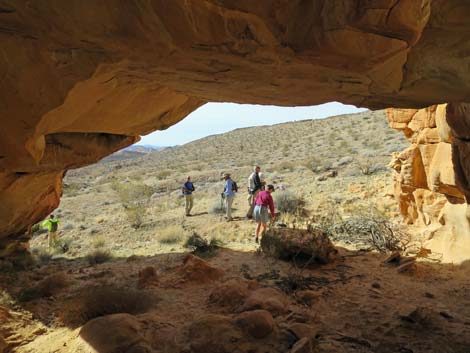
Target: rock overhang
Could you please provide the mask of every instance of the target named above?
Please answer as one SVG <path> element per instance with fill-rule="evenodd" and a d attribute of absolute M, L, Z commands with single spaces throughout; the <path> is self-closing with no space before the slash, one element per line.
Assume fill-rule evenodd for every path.
<path fill-rule="evenodd" d="M 65 170 L 89 164 L 135 141 L 140 135 L 172 125 L 206 102 L 215 101 L 284 105 L 312 105 L 334 100 L 375 109 L 387 107 L 421 108 L 435 103 L 468 101 L 470 97 L 469 71 L 470 25 L 467 20 L 470 7 L 464 0 L 383 1 L 365 0 L 335 1 L 235 1 L 231 0 L 119 2 L 112 0 L 91 4 L 78 1 L 37 3 L 5 0 L 0 6 L 0 35 L 2 42 L 0 61 L 0 110 L 3 128 L 0 134 L 0 237 L 14 237 L 21 234 L 58 205 L 61 191 L 61 178 Z"/>

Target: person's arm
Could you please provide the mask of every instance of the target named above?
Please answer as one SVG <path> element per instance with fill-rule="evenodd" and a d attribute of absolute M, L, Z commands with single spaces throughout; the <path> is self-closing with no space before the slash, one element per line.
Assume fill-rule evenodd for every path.
<path fill-rule="evenodd" d="M 270 193 L 269 195 L 268 202 L 269 202 L 269 206 L 272 217 L 273 218 L 275 218 L 275 213 L 274 202 L 272 197 Z"/>

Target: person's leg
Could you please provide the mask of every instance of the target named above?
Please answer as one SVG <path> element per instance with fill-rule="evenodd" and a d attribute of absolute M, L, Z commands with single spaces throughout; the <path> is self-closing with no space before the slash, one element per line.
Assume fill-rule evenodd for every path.
<path fill-rule="evenodd" d="M 189 196 L 191 195 L 185 195 L 185 211 L 186 217 L 189 213 L 189 210 L 188 212 L 189 206 Z"/>
<path fill-rule="evenodd" d="M 193 207 L 193 195 L 189 195 L 189 207 L 187 211 L 188 216 L 189 215 Z"/>
<path fill-rule="evenodd" d="M 49 231 L 49 248 L 53 247 L 55 245 L 56 241 L 56 232 L 51 231 L 50 233 Z"/>
<path fill-rule="evenodd" d="M 232 210 L 231 210 L 233 202 L 234 197 L 232 196 L 227 196 L 226 199 L 226 212 L 227 220 L 232 220 L 232 213 L 231 215 Z"/>
<path fill-rule="evenodd" d="M 247 218 L 251 218 L 253 217 L 253 213 L 255 205 L 256 198 L 259 192 L 260 191 L 257 191 L 252 195 L 250 207 L 247 213 Z"/>
<path fill-rule="evenodd" d="M 250 193 L 249 193 L 247 198 L 248 204 L 249 207 L 247 212 L 246 217 L 250 219 L 253 217 L 253 209 L 252 205 L 253 201 L 253 195 Z"/>
<path fill-rule="evenodd" d="M 255 242 L 258 242 L 261 226 L 262 222 L 261 224 L 261 221 L 257 222 L 257 224 L 255 234 Z"/>
<path fill-rule="evenodd" d="M 267 228 L 267 224 L 266 223 L 262 223 L 262 227 L 261 234 L 260 233 L 261 237 L 263 237 L 266 232 Z"/>

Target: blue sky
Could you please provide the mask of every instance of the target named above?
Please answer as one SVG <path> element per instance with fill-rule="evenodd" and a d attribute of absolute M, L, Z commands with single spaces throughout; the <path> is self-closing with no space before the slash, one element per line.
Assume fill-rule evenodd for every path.
<path fill-rule="evenodd" d="M 227 103 L 208 103 L 193 112 L 180 122 L 163 131 L 156 131 L 148 135 L 142 137 L 142 140 L 138 142 L 139 145 L 146 144 L 161 146 L 165 146 L 180 145 L 207 136 L 226 132 L 243 127 L 278 124 L 284 122 L 309 119 L 316 119 L 343 114 L 354 113 L 367 110 L 350 105 L 346 105 L 336 102 L 331 102 L 315 106 L 299 107 L 286 107 L 259 105 Z"/>

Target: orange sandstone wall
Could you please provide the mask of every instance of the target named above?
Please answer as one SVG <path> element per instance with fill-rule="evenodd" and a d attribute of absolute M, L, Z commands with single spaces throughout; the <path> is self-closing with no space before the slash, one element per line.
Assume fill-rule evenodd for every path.
<path fill-rule="evenodd" d="M 470 121 L 470 105 L 460 103 L 451 103 L 431 106 L 423 109 L 387 109 L 387 116 L 391 127 L 403 131 L 411 145 L 406 150 L 394 154 L 390 164 L 395 170 L 395 196 L 399 203 L 400 211 L 406 223 L 422 226 L 427 241 L 425 245 L 435 252 L 442 254 L 444 262 L 460 262 L 470 258 L 470 215 L 468 206 L 470 185 L 469 184 L 470 168 L 468 132 Z"/>

